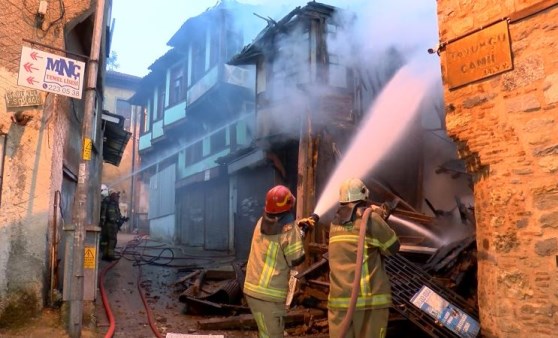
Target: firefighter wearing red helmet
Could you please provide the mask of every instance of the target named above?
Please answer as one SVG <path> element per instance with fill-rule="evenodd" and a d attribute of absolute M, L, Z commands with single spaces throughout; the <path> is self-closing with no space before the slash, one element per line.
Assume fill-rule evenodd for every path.
<path fill-rule="evenodd" d="M 260 337 L 284 337 L 284 317 L 286 313 L 286 301 L 288 290 L 288 283 L 291 269 L 304 261 L 303 234 L 298 225 L 301 220 L 297 222 L 291 211 L 295 203 L 295 198 L 289 189 L 282 185 L 278 185 L 267 191 L 263 216 L 257 222 L 254 230 L 246 272 L 244 287 L 244 292 L 247 302 L 256 321 Z M 312 220 L 304 219 L 307 224 L 313 225 Z"/>

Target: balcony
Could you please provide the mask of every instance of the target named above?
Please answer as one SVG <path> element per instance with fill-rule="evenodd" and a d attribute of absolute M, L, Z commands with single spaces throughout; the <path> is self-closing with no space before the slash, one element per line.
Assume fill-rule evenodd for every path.
<path fill-rule="evenodd" d="M 161 120 L 154 122 L 152 126 L 151 139 L 151 141 L 156 141 L 164 136 L 164 131 L 163 129 L 164 121 L 162 118 Z"/>
<path fill-rule="evenodd" d="M 187 91 L 186 106 L 188 107 L 195 102 L 206 93 L 214 86 L 218 83 L 218 78 L 219 72 L 218 73 L 219 66 L 215 66 L 210 70 L 196 83 Z"/>
<path fill-rule="evenodd" d="M 151 146 L 151 132 L 148 132 L 140 136 L 139 140 L 139 144 L 138 148 L 139 152 L 148 150 Z"/>
<path fill-rule="evenodd" d="M 165 110 L 164 115 L 164 127 L 166 127 L 181 121 L 186 118 L 186 102 L 181 102 Z"/>

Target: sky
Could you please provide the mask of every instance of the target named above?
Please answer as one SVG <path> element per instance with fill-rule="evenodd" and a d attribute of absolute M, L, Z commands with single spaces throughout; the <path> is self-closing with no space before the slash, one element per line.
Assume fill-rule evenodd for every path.
<path fill-rule="evenodd" d="M 119 66 L 116 70 L 120 72 L 142 77 L 149 73 L 148 67 L 159 57 L 163 55 L 169 48 L 166 44 L 172 36 L 188 18 L 198 15 L 216 4 L 217 0 L 113 0 L 112 15 L 114 22 L 113 38 L 111 48 L 118 56 L 117 62 Z M 320 2 L 357 12 L 373 15 L 374 20 L 362 20 L 360 24 L 366 24 L 364 31 L 380 40 L 387 35 L 400 42 L 415 43 L 426 36 L 433 47 L 436 42 L 436 2 L 432 0 L 399 0 L 381 1 L 359 0 L 324 0 Z M 263 6 L 259 15 L 277 20 L 281 18 L 296 6 L 302 6 L 306 4 L 307 0 L 237 0 L 238 2 Z M 376 47 L 379 41 L 375 41 Z"/>

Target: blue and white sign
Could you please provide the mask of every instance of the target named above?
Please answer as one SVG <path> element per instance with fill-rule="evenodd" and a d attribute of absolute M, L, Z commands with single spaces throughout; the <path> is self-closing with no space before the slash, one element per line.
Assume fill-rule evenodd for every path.
<path fill-rule="evenodd" d="M 20 62 L 17 85 L 71 97 L 81 99 L 82 93 L 85 70 L 85 63 L 83 62 L 23 46 Z"/>

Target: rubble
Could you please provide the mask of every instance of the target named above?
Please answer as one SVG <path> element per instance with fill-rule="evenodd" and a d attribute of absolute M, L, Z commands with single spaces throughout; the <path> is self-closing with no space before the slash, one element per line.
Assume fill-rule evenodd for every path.
<path fill-rule="evenodd" d="M 422 245 L 424 238 L 417 236 L 402 236 L 403 243 L 399 254 L 386 258 L 386 270 L 390 276 L 392 283 L 393 306 L 390 315 L 390 325 L 398 325 L 397 331 L 401 330 L 400 322 L 407 321 L 408 332 L 421 332 L 432 337 L 456 337 L 456 334 L 428 315 L 412 303 L 411 299 L 425 286 L 432 290 L 473 318 L 478 318 L 476 298 L 476 281 L 470 278 L 476 278 L 476 248 L 475 235 L 468 237 L 443 246 L 438 249 Z M 236 263 L 231 271 L 206 270 L 202 269 L 190 272 L 175 283 L 175 287 L 187 287 L 179 296 L 180 302 L 185 303 L 189 313 L 208 315 L 226 315 L 226 318 L 211 318 L 198 321 L 198 329 L 215 329 L 232 330 L 255 329 L 255 323 L 241 293 L 244 280 L 244 265 Z M 327 334 L 327 304 L 329 288 L 328 252 L 326 243 L 308 243 L 309 262 L 304 270 L 299 271 L 295 276 L 298 282 L 286 320 L 292 335 L 319 334 Z M 396 209 L 393 214 L 428 227 L 434 219 L 409 208 L 402 203 L 404 209 Z M 470 220 L 475 218 L 468 215 L 462 215 L 464 220 Z"/>

